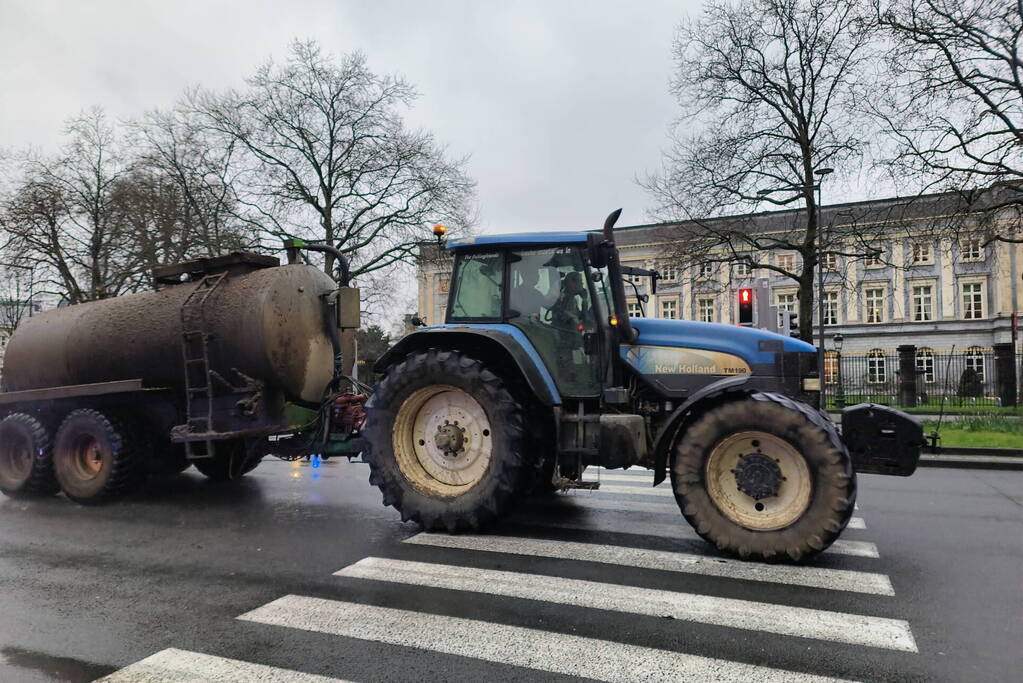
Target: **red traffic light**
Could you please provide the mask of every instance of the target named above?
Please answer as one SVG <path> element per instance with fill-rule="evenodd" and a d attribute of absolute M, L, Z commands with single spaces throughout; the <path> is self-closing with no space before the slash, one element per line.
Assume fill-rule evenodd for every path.
<path fill-rule="evenodd" d="M 753 293 L 751 289 L 745 288 L 739 290 L 738 323 L 743 326 L 752 326 L 754 322 L 753 305 Z"/>

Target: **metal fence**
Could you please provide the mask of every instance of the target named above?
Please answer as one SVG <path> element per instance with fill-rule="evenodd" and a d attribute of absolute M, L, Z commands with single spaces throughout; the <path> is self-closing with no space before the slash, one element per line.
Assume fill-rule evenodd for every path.
<path fill-rule="evenodd" d="M 917 349 L 914 358 L 916 407 L 925 409 L 931 407 L 937 411 L 941 406 L 959 408 L 1000 406 L 1002 402 L 998 392 L 994 350 L 987 348 L 972 347 L 963 351 L 939 352 L 928 349 Z M 838 408 L 863 402 L 900 406 L 903 402 L 900 356 L 897 351 L 877 349 L 869 352 L 845 353 L 830 351 L 825 355 L 825 379 L 828 408 Z M 1020 358 L 1017 354 L 1013 369 L 1014 375 L 1020 366 Z"/>

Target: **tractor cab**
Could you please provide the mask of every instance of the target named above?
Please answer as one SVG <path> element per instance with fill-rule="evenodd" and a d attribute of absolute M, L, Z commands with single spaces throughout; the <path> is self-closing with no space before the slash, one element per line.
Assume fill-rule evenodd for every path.
<path fill-rule="evenodd" d="M 461 241 L 448 246 L 455 252 L 455 263 L 445 324 L 471 326 L 494 325 L 509 326 L 526 338 L 563 398 L 600 398 L 602 386 L 602 352 L 607 350 L 606 322 L 613 307 L 606 270 L 591 267 L 587 259 L 587 236 L 583 233 L 546 234 L 533 237 L 526 235 L 487 237 Z"/>

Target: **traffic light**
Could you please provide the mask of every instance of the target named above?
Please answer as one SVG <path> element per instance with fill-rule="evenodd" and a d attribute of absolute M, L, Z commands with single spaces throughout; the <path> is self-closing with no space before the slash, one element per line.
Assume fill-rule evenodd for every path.
<path fill-rule="evenodd" d="M 740 326 L 752 326 L 754 322 L 753 307 L 753 290 L 748 288 L 739 289 L 739 305 L 738 322 Z"/>

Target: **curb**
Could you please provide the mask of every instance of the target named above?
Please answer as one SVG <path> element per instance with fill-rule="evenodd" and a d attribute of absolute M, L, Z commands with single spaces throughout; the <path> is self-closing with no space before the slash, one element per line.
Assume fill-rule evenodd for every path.
<path fill-rule="evenodd" d="M 927 454 L 922 454 L 918 463 L 918 467 L 934 467 L 1005 470 L 1023 470 L 1023 457 L 996 455 L 943 454 L 939 455 Z"/>

